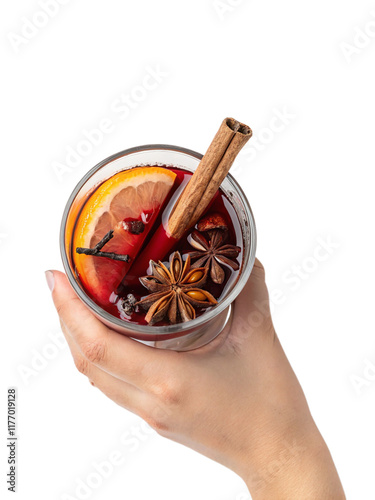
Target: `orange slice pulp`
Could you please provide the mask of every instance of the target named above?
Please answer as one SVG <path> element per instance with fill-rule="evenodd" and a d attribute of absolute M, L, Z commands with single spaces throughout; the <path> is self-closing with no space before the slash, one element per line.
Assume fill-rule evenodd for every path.
<path fill-rule="evenodd" d="M 80 214 L 76 224 L 73 239 L 73 252 L 76 271 L 85 289 L 99 305 L 107 305 L 113 302 L 115 291 L 138 253 L 174 183 L 177 174 L 168 169 L 160 167 L 136 167 L 131 169 L 117 173 L 100 185 L 87 200 Z M 131 259 L 129 263 L 115 261 L 105 257 L 90 256 L 75 253 L 77 247 L 93 248 L 111 229 L 115 231 L 113 238 L 103 247 L 102 251 L 120 254 L 128 254 Z M 137 235 L 125 230 L 121 222 L 135 220 L 142 221 L 145 226 L 144 232 Z"/>

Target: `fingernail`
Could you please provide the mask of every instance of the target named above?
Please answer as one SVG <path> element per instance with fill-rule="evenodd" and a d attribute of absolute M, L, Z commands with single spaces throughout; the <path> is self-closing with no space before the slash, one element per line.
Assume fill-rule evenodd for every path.
<path fill-rule="evenodd" d="M 54 288 L 55 280 L 54 275 L 52 271 L 49 270 L 45 272 L 46 280 L 49 288 L 51 292 L 52 292 Z"/>

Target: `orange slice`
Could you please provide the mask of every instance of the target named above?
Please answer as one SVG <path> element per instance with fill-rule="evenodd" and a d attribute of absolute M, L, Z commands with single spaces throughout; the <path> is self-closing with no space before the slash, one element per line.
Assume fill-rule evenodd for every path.
<path fill-rule="evenodd" d="M 168 169 L 160 167 L 135 167 L 135 168 L 117 173 L 100 185 L 87 200 L 78 218 L 73 238 L 73 250 L 76 269 L 80 279 L 86 290 L 99 305 L 108 305 L 114 300 L 113 295 L 139 251 L 174 183 L 177 174 Z M 102 251 L 129 255 L 131 259 L 129 263 L 115 261 L 105 257 L 98 257 L 75 253 L 77 247 L 93 248 L 112 228 L 115 236 L 103 247 Z M 124 230 L 122 221 L 140 220 L 145 224 L 145 230 L 140 234 L 136 235 Z"/>

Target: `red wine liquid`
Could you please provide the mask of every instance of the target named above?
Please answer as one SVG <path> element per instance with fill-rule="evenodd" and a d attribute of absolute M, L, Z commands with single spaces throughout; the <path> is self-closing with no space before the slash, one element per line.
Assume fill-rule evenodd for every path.
<path fill-rule="evenodd" d="M 187 253 L 196 250 L 190 244 L 190 235 L 194 228 L 190 230 L 178 241 L 169 238 L 164 229 L 172 209 L 185 186 L 190 180 L 192 173 L 181 168 L 163 166 L 163 168 L 168 168 L 176 174 L 175 182 L 163 206 L 160 211 L 152 228 L 144 242 L 142 247 L 122 283 L 112 292 L 107 305 L 99 304 L 107 312 L 123 320 L 141 325 L 147 325 L 145 319 L 146 311 L 136 309 L 131 315 L 126 314 L 122 305 L 128 294 L 132 294 L 138 301 L 149 294 L 148 290 L 140 283 L 139 278 L 150 273 L 149 264 L 150 259 L 156 261 L 161 260 L 169 269 L 169 257 L 175 251 L 179 251 L 185 261 Z M 241 268 L 243 253 L 243 240 L 241 228 L 236 212 L 225 194 L 219 190 L 202 217 L 214 213 L 218 213 L 223 216 L 228 225 L 228 237 L 225 243 L 241 247 L 241 251 L 237 259 L 239 266 L 239 271 L 234 271 L 229 267 L 222 265 L 225 272 L 225 278 L 222 284 L 215 284 L 209 277 L 204 288 L 212 294 L 219 303 L 238 278 Z M 205 310 L 196 309 L 197 317 L 205 313 Z M 168 321 L 159 322 L 156 326 L 168 325 Z M 90 295 L 87 289 L 86 294 Z M 152 244 L 148 246 L 151 240 Z M 90 297 L 95 301 L 94 297 Z"/>

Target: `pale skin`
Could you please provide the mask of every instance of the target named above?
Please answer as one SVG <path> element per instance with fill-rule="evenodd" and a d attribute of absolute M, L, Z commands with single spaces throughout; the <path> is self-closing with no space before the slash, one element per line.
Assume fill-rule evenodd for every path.
<path fill-rule="evenodd" d="M 230 468 L 245 481 L 254 500 L 340 500 L 346 498 L 329 451 L 311 416 L 304 394 L 276 335 L 269 310 L 268 294 L 263 266 L 256 260 L 250 279 L 235 302 L 231 324 L 212 342 L 203 348 L 188 352 L 178 352 L 154 349 L 123 336 L 104 326 L 78 299 L 63 273 L 56 271 L 47 271 L 47 278 L 58 314 L 77 369 L 87 377 L 91 383 L 116 403 L 140 416 L 161 435 L 183 444 Z"/>

